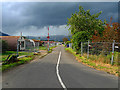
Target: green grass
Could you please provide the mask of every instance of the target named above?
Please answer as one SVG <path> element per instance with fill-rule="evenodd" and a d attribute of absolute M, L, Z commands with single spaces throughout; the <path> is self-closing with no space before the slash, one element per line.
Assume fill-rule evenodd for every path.
<path fill-rule="evenodd" d="M 70 52 L 71 53 L 76 56 L 76 53 L 73 49 L 69 48 L 65 48 L 65 50 Z"/>
<path fill-rule="evenodd" d="M 51 50 L 56 47 L 58 46 L 53 46 L 49 48 L 51 49 Z"/>
<path fill-rule="evenodd" d="M 52 49 L 58 46 L 54 46 L 50 47 L 50 48 L 48 52 L 49 53 L 50 53 L 54 50 Z"/>
<path fill-rule="evenodd" d="M 47 50 L 47 48 L 43 46 L 41 46 L 40 45 L 39 50 Z"/>
<path fill-rule="evenodd" d="M 26 55 L 30 56 L 28 57 L 19 58 L 17 62 L 12 63 L 4 65 L 3 64 L 1 69 L 0 67 L 1 70 L 2 68 L 2 71 L 4 71 L 13 67 L 26 63 L 31 61 L 31 59 L 32 61 L 34 57 L 33 52 L 29 53 L 31 52 L 27 53 L 29 52 L 19 52 L 20 57 L 22 55 Z M 7 52 L 2 54 L 1 56 L 0 54 L 0 59 L 2 56 L 2 61 L 6 60 L 7 56 L 11 54 L 15 54 L 17 52 L 13 51 L 7 51 Z M 39 47 L 40 50 L 46 50 L 46 47 L 40 46 L 42 47 Z M 52 49 L 56 47 L 57 46 L 52 46 L 54 47 L 50 47 L 50 51 L 48 53 L 52 52 Z"/>
<path fill-rule="evenodd" d="M 19 62 L 9 63 L 11 64 L 2 65 L 2 71 L 4 71 L 13 67 L 26 63 L 30 61 L 34 58 L 32 55 L 31 57 L 27 57 L 21 58 L 17 61 Z"/>
<path fill-rule="evenodd" d="M 0 70 L 1 68 L 3 72 L 5 70 L 11 68 L 24 63 L 32 59 L 34 57 L 23 57 L 25 58 L 20 58 L 18 62 L 10 63 L 11 64 L 2 65 L 2 69 L 0 66 Z M 15 54 L 16 56 L 16 51 L 6 51 L 4 54 L 3 52 L 0 56 L 2 62 L 3 60 L 3 62 L 7 59 L 8 55 Z M 25 55 L 29 56 L 33 56 L 33 52 L 26 52 L 22 51 L 24 52 L 19 52 L 19 56 Z"/>
<path fill-rule="evenodd" d="M 23 55 L 27 55 L 30 57 L 27 57 L 19 58 L 17 62 L 12 63 L 4 65 L 2 65 L 2 69 L 0 66 L 0 70 L 1 68 L 3 72 L 4 71 L 13 67 L 26 63 L 32 60 L 33 60 L 34 57 L 33 52 L 19 52 L 19 56 Z M 2 61 L 5 61 L 7 59 L 8 55 L 12 54 L 16 54 L 16 51 L 7 51 L 6 53 L 2 53 L 0 56 L 1 59 L 2 57 Z M 42 46 L 38 48 L 41 50 L 47 50 L 47 48 Z M 50 47 L 50 51 L 48 53 L 52 52 L 52 49 L 56 47 L 57 46 L 52 46 L 54 47 Z"/>
<path fill-rule="evenodd" d="M 16 51 L 7 51 L 4 53 L 0 54 L 0 58 L 2 58 L 1 61 L 5 61 L 7 59 L 8 55 L 14 54 L 18 54 L 17 53 Z M 26 55 L 30 56 L 33 55 L 33 52 L 26 52 L 22 51 L 22 53 L 20 50 L 19 55 L 19 56 Z"/>

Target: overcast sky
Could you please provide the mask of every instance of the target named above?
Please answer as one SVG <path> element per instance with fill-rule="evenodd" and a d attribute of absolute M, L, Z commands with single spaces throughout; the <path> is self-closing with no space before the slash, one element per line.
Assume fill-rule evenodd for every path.
<path fill-rule="evenodd" d="M 50 35 L 67 35 L 69 34 L 68 29 L 68 27 L 66 27 L 67 22 L 67 18 L 70 18 L 72 13 L 73 13 L 79 9 L 79 5 L 81 5 L 85 10 L 90 9 L 91 14 L 97 13 L 101 11 L 102 11 L 102 13 L 99 18 L 99 20 L 100 18 L 103 22 L 105 18 L 108 21 L 108 23 L 111 16 L 113 17 L 113 22 L 118 22 L 118 2 L 3 2 L 2 5 L 2 31 L 10 35 L 15 35 L 13 36 L 20 35 L 20 32 L 23 32 L 23 35 L 35 36 L 47 36 L 47 30 L 49 25 Z"/>

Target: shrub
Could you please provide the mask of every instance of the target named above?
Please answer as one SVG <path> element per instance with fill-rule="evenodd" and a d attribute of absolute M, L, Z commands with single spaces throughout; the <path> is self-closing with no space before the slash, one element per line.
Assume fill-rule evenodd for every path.
<path fill-rule="evenodd" d="M 72 42 L 70 41 L 66 41 L 66 45 Z"/>
<path fill-rule="evenodd" d="M 5 41 L 0 39 L 0 47 L 2 47 L 2 52 L 6 52 L 8 48 L 8 43 Z"/>

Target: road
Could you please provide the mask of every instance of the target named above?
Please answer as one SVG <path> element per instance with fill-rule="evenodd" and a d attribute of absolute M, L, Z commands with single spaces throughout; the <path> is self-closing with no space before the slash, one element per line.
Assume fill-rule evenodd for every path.
<path fill-rule="evenodd" d="M 107 72 L 99 71 L 84 65 L 76 61 L 74 56 L 71 54 L 65 51 L 63 46 L 58 46 L 58 47 L 54 49 L 54 51 L 43 58 L 38 60 L 34 60 L 31 62 L 27 64 L 21 65 L 15 68 L 5 72 L 4 71 L 2 79 L 3 81 L 3 85 L 2 83 L 3 88 L 118 88 L 118 77 L 105 73 Z"/>

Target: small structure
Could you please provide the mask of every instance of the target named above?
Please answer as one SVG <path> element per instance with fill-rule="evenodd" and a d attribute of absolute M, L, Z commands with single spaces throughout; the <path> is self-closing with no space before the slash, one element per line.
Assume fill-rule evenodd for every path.
<path fill-rule="evenodd" d="M 1 39 L 7 42 L 8 46 L 8 50 L 17 50 L 17 40 L 21 37 L 19 36 L 0 36 L 0 40 Z"/>
<path fill-rule="evenodd" d="M 39 40 L 31 39 L 34 41 L 35 45 L 35 47 L 37 47 L 41 45 L 41 41 Z"/>
<path fill-rule="evenodd" d="M 19 43 L 17 43 L 19 47 L 19 50 L 25 50 L 26 43 L 25 42 L 25 37 L 22 36 L 21 35 L 17 41 Z M 27 40 L 26 39 L 26 41 L 27 41 Z"/>
<path fill-rule="evenodd" d="M 13 50 L 13 51 L 17 50 L 17 44 L 19 46 L 19 48 L 18 46 L 19 50 L 25 50 L 32 47 L 35 47 L 35 44 L 33 40 L 27 39 L 23 36 L 0 36 L 0 40 L 1 39 L 7 42 L 8 44 L 8 50 Z"/>
<path fill-rule="evenodd" d="M 51 46 L 55 46 L 56 44 L 56 42 L 54 41 L 49 41 L 49 45 Z M 47 46 L 48 45 L 48 41 L 41 41 L 41 44 L 42 42 L 44 46 Z"/>

